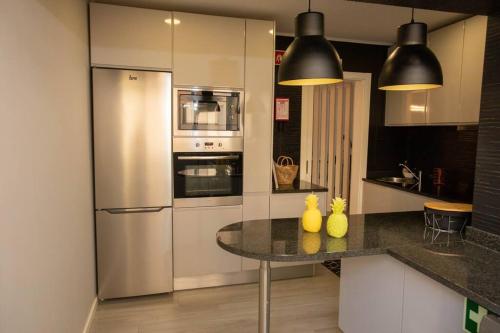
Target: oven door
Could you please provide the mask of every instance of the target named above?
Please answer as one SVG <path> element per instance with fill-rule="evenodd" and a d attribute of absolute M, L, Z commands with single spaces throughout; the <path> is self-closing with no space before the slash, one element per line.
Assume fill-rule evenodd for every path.
<path fill-rule="evenodd" d="M 231 90 L 207 90 L 174 88 L 174 94 L 175 98 L 174 105 L 174 136 L 180 137 L 185 136 L 242 136 L 242 114 L 241 105 L 243 94 L 241 91 Z"/>
<path fill-rule="evenodd" d="M 242 185 L 243 181 L 242 174 L 243 157 L 241 152 L 207 152 L 193 153 L 179 152 L 174 154 L 174 207 L 181 207 L 215 206 L 230 205 L 237 205 L 242 203 Z"/>

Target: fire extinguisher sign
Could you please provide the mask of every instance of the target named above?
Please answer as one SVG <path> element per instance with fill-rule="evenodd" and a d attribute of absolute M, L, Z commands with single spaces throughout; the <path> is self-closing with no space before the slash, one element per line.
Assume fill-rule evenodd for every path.
<path fill-rule="evenodd" d="M 283 55 L 286 52 L 283 50 L 275 50 L 275 65 L 279 65 L 278 66 L 282 63 L 281 62 Z"/>

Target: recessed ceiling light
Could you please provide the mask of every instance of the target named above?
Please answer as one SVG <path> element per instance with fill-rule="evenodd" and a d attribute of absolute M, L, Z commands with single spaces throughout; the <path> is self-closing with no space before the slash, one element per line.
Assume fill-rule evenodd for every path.
<path fill-rule="evenodd" d="M 170 18 L 168 18 L 164 20 L 165 23 L 171 25 L 172 23 L 172 19 Z M 173 21 L 174 25 L 177 25 L 181 23 L 179 19 L 174 18 Z"/>

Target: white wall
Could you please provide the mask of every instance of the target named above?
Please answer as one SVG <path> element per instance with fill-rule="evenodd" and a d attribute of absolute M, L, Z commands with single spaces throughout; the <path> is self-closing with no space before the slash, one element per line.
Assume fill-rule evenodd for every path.
<path fill-rule="evenodd" d="M 95 277 L 90 128 L 89 74 L 88 63 L 87 6 L 83 0 L 0 0 L 0 7 L 0 217 L 0 332 L 52 332 L 81 332 L 95 296 Z"/>

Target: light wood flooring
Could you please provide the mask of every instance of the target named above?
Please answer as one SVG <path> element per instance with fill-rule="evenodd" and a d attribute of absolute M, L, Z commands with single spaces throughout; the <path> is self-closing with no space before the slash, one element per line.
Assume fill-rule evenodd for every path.
<path fill-rule="evenodd" d="M 209 333 L 214 332 L 233 333 L 257 332 L 258 284 L 241 285 L 183 291 L 168 294 L 109 301 L 99 304 L 91 328 L 90 333 L 151 333 L 155 332 L 172 333 Z M 317 276 L 313 277 L 278 281 L 273 281 L 271 289 L 271 332 L 299 332 L 306 333 L 341 332 L 338 328 L 338 308 L 339 278 L 320 265 L 316 265 Z"/>

